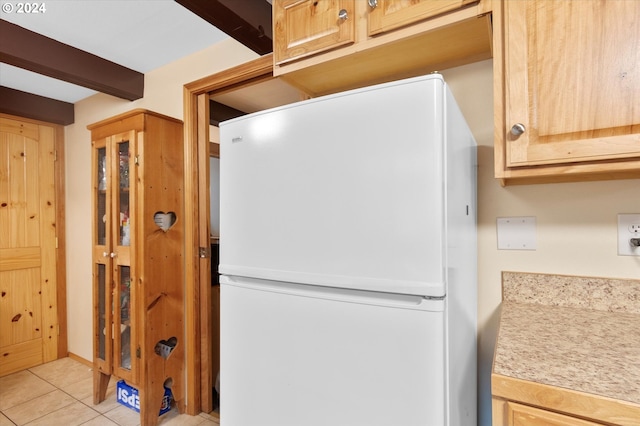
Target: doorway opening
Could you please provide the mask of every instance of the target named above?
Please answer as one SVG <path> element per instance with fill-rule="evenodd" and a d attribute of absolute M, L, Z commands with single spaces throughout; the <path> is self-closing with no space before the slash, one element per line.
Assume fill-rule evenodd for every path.
<path fill-rule="evenodd" d="M 185 85 L 185 107 L 184 114 L 185 136 L 185 193 L 194 195 L 185 201 L 185 211 L 193 212 L 186 221 L 185 251 L 186 273 L 186 318 L 187 336 L 193 336 L 187 343 L 187 413 L 194 415 L 201 411 L 209 413 L 215 408 L 219 391 L 224 393 L 224 384 L 216 386 L 219 369 L 219 314 L 220 304 L 216 253 L 219 246 L 219 227 L 216 231 L 216 212 L 211 211 L 218 208 L 213 199 L 219 192 L 219 181 L 215 180 L 216 167 L 221 159 L 218 123 L 242 115 L 302 100 L 308 97 L 273 75 L 273 59 L 270 53 L 257 59 Z"/>

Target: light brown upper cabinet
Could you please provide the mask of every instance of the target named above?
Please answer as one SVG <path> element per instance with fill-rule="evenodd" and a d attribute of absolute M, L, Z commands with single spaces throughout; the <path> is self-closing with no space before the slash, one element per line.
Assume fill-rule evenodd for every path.
<path fill-rule="evenodd" d="M 402 0 L 367 0 L 370 10 L 368 14 L 368 35 L 374 35 L 395 29 L 444 13 L 460 8 L 468 4 L 477 2 L 479 0 L 416 0 L 412 1 Z"/>
<path fill-rule="evenodd" d="M 498 41 L 502 38 L 501 49 L 496 49 L 494 66 L 496 91 L 496 177 L 508 182 L 583 180 L 640 177 L 640 52 L 640 1 L 630 0 L 609 2 L 581 1 L 531 1 L 502 1 L 502 26 L 495 29 Z"/>
<path fill-rule="evenodd" d="M 278 0 L 273 1 L 274 29 L 274 76 L 280 77 L 292 86 L 313 97 L 424 74 L 490 58 L 492 54 L 491 0 Z"/>
<path fill-rule="evenodd" d="M 344 45 L 355 41 L 355 13 L 354 4 L 355 0 L 283 0 L 275 2 L 273 11 L 275 24 L 274 53 L 276 63 L 283 63 L 290 60 L 297 59 Z"/>

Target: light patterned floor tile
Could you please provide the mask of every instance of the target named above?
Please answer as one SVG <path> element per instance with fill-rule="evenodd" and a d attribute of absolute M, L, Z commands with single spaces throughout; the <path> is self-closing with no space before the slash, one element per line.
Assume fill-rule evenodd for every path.
<path fill-rule="evenodd" d="M 58 387 L 65 392 L 72 396 L 76 399 L 81 400 L 88 397 L 93 397 L 93 376 L 89 377 L 73 383 L 64 385 Z"/>
<path fill-rule="evenodd" d="M 26 370 L 0 378 L 0 412 L 9 408 L 20 404 L 55 390 L 54 386 Z"/>
<path fill-rule="evenodd" d="M 106 417 L 117 423 L 118 425 L 123 426 L 138 426 L 140 423 L 140 415 L 133 410 L 120 404 L 117 405 L 119 406 L 103 414 Z"/>
<path fill-rule="evenodd" d="M 14 426 L 16 425 L 12 422 L 5 416 L 1 413 L 0 414 L 0 426 Z"/>
<path fill-rule="evenodd" d="M 80 426 L 119 426 L 118 424 L 103 416 L 100 416 L 81 424 L 83 425 Z"/>
<path fill-rule="evenodd" d="M 108 387 L 105 401 L 97 405 L 93 406 L 93 373 L 87 365 L 69 358 L 65 358 L 0 378 L 0 426 L 140 426 L 140 414 L 116 402 L 116 379 L 111 380 Z M 175 407 L 170 412 L 160 417 L 159 426 L 219 426 L 219 421 L 213 416 L 201 412 L 198 416 L 180 415 Z"/>
<path fill-rule="evenodd" d="M 78 426 L 87 421 L 99 416 L 99 413 L 95 411 L 78 401 L 76 401 L 70 405 L 61 409 L 55 411 L 38 419 L 26 424 L 26 426 L 51 426 L 55 425 L 74 426 Z"/>
<path fill-rule="evenodd" d="M 84 404 L 99 412 L 103 414 L 121 405 L 116 400 L 116 389 L 115 382 L 113 379 L 107 389 L 106 396 L 104 401 L 97 405 L 93 405 L 93 393 L 89 396 L 81 400 Z"/>
<path fill-rule="evenodd" d="M 200 416 L 191 416 L 187 414 L 179 414 L 175 409 L 170 412 L 162 416 L 159 423 L 159 426 L 198 426 L 209 421 Z"/>
<path fill-rule="evenodd" d="M 5 410 L 4 414 L 17 425 L 23 425 L 74 403 L 75 399 L 60 390 L 56 390 Z"/>
<path fill-rule="evenodd" d="M 57 387 L 61 388 L 70 384 L 78 382 L 84 379 L 93 377 L 92 369 L 89 367 L 81 363 L 70 358 L 61 358 L 61 359 L 37 366 L 30 369 L 29 371 Z"/>

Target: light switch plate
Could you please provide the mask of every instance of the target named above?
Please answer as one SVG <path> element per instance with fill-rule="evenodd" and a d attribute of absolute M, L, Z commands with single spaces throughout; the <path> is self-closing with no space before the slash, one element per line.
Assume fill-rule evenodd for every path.
<path fill-rule="evenodd" d="M 640 247 L 635 247 L 630 244 L 630 240 L 633 238 L 640 238 L 640 213 L 635 214 L 618 214 L 618 255 L 625 256 L 640 256 Z"/>
<path fill-rule="evenodd" d="M 499 250 L 537 250 L 536 233 L 536 217 L 527 216 L 525 217 L 511 217 L 497 218 L 497 237 Z"/>

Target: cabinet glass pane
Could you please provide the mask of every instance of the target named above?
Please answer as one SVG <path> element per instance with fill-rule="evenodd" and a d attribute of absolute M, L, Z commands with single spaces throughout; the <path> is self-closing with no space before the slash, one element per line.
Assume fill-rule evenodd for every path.
<path fill-rule="evenodd" d="M 96 194 L 97 205 L 96 212 L 97 216 L 95 224 L 97 224 L 96 231 L 96 241 L 98 245 L 106 245 L 106 199 L 107 177 L 106 152 L 106 148 L 99 148 L 97 151 L 97 177 L 96 175 L 97 183 L 97 196 Z"/>
<path fill-rule="evenodd" d="M 121 333 L 120 336 L 121 342 L 120 365 L 126 369 L 131 369 L 131 316 L 130 267 L 126 266 L 122 266 L 119 268 L 120 284 L 120 329 Z"/>
<path fill-rule="evenodd" d="M 106 291 L 105 287 L 106 279 L 106 265 L 102 264 L 97 264 L 98 306 L 98 358 L 104 360 L 106 355 L 106 335 L 107 331 L 106 326 Z"/>
<path fill-rule="evenodd" d="M 119 245 L 126 246 L 130 246 L 130 233 L 129 206 L 130 202 L 129 179 L 130 175 L 129 173 L 130 161 L 129 142 L 125 141 L 118 143 L 119 177 L 118 175 L 119 186 L 118 184 L 119 192 Z"/>

